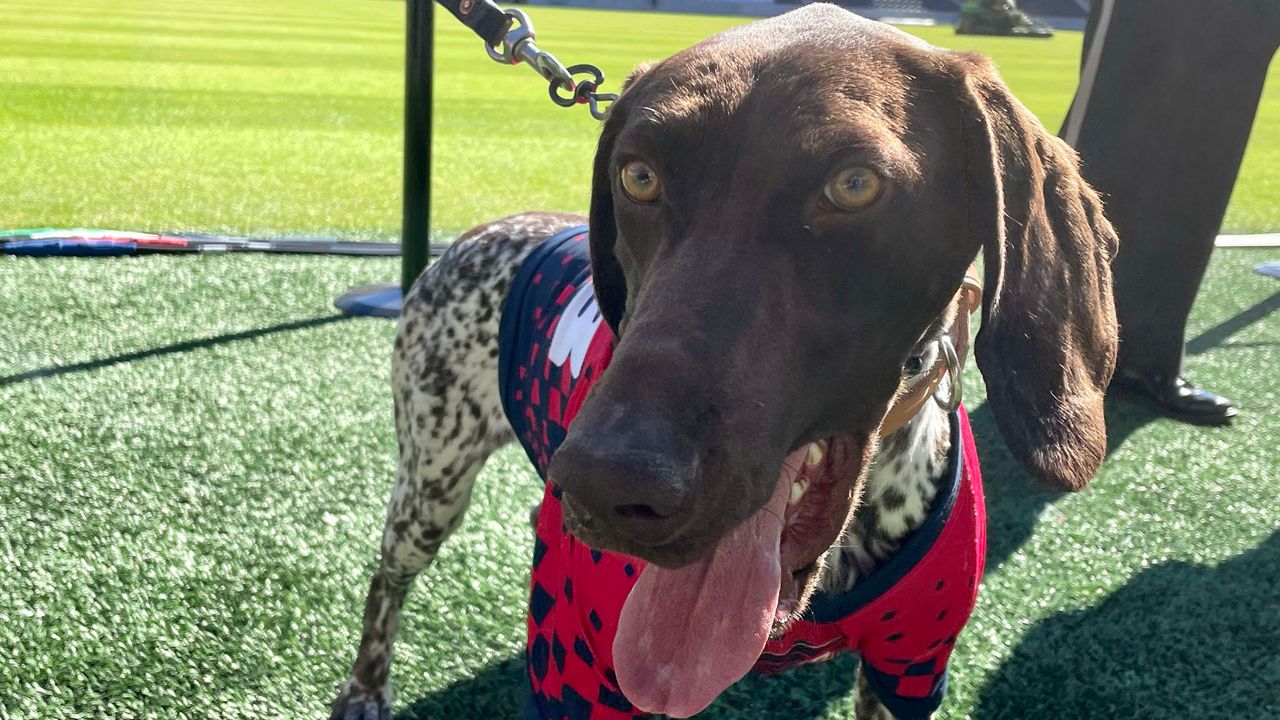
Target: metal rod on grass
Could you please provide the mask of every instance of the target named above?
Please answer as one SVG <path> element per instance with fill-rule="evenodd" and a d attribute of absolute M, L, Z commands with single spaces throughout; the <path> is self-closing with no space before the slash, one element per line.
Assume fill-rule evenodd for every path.
<path fill-rule="evenodd" d="M 430 0 L 407 0 L 405 99 L 404 175 L 402 233 L 402 289 L 406 293 L 428 263 L 430 226 L 430 184 L 433 36 L 433 20 L 434 2 Z"/>

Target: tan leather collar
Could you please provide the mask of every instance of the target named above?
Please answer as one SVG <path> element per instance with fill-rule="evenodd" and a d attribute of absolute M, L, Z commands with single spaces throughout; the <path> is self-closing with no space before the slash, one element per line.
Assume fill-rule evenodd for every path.
<path fill-rule="evenodd" d="M 981 304 L 982 286 L 977 274 L 976 266 L 971 266 L 955 298 L 948 308 L 955 307 L 954 317 L 944 334 L 954 346 L 956 359 L 955 368 L 951 367 L 945 352 L 940 352 L 932 368 L 928 370 L 925 379 L 910 390 L 902 391 L 891 406 L 881 424 L 880 438 L 887 438 L 908 423 L 936 393 L 944 378 L 949 374 L 953 374 L 951 381 L 958 384 L 962 381 L 960 375 L 966 359 L 970 340 L 970 316 Z"/>

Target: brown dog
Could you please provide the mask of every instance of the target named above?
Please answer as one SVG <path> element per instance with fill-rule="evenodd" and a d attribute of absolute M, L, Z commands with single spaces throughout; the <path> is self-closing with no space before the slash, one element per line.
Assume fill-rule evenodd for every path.
<path fill-rule="evenodd" d="M 1015 100 L 985 58 L 942 50 L 829 5 L 816 5 L 731 30 L 633 75 L 605 123 L 595 161 L 590 223 L 591 267 L 600 314 L 618 338 L 612 359 L 550 463 L 549 478 L 562 489 L 566 525 L 580 540 L 673 570 L 703 561 L 774 496 L 784 458 L 815 443 L 840 461 L 829 461 L 780 548 L 783 603 L 798 617 L 816 588 L 848 587 L 892 556 L 928 512 L 941 472 L 936 461 L 953 441 L 932 403 L 880 448 L 881 425 L 896 397 L 913 385 L 912 358 L 934 359 L 934 347 L 971 260 L 983 253 L 987 288 L 976 352 L 997 422 L 1009 446 L 1031 473 L 1060 488 L 1079 489 L 1091 479 L 1106 452 L 1102 399 L 1115 362 L 1116 330 L 1108 267 L 1117 242 L 1094 192 L 1080 178 L 1074 153 Z M 542 240 L 579 220 L 571 216 L 523 215 L 476 228 L 424 275 L 406 301 L 396 345 L 394 377 L 401 464 L 384 535 L 381 568 L 370 589 L 359 656 L 333 712 L 336 718 L 386 717 L 390 649 L 405 591 L 461 519 L 476 474 L 491 451 L 514 438 L 497 397 L 498 315 L 519 265 Z M 868 697 L 859 715 L 884 712 Z M 868 507 L 850 522 L 864 489 Z"/>

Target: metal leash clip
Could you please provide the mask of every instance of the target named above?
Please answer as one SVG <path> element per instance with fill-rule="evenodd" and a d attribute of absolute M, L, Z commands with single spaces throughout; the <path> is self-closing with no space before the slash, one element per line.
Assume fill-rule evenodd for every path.
<path fill-rule="evenodd" d="M 570 107 L 576 104 L 588 104 L 592 116 L 598 120 L 603 120 L 607 110 L 601 103 L 612 103 L 618 96 L 612 93 L 597 93 L 597 89 L 604 79 L 603 72 L 591 64 L 579 64 L 567 68 L 570 75 L 589 75 L 588 79 L 579 80 L 576 84 L 566 84 L 553 80 L 549 87 L 549 93 L 553 102 L 562 107 Z M 572 94 L 565 96 L 560 95 L 560 89 L 572 90 Z"/>
<path fill-rule="evenodd" d="M 954 412 L 960 405 L 963 399 L 962 368 L 957 351 L 949 335 L 944 335 L 939 338 L 938 344 L 947 366 L 948 393 L 944 396 L 942 387 L 935 390 L 933 397 L 936 404 L 947 413 Z"/>
<path fill-rule="evenodd" d="M 564 108 L 577 104 L 588 104 L 592 116 L 599 120 L 603 119 L 607 110 L 601 105 L 617 99 L 617 94 L 595 92 L 604 79 L 603 73 L 596 66 L 581 64 L 567 68 L 552 55 L 538 48 L 535 42 L 535 33 L 531 19 L 522 10 L 508 9 L 504 13 L 512 22 L 500 49 L 485 43 L 486 51 L 494 61 L 512 66 L 523 61 L 542 77 L 549 82 L 549 93 L 553 101 Z M 591 77 L 575 83 L 574 75 L 586 74 Z M 572 94 L 566 97 L 559 94 L 561 89 L 569 90 Z"/>

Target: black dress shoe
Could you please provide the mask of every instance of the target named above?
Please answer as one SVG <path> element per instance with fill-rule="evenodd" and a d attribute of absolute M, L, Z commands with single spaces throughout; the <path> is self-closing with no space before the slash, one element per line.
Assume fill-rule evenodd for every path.
<path fill-rule="evenodd" d="M 1117 371 L 1111 383 L 1112 389 L 1143 396 L 1154 403 L 1164 415 L 1188 423 L 1207 425 L 1228 425 L 1238 412 L 1230 400 L 1209 391 L 1202 389 L 1178 376 L 1143 375 L 1127 371 Z"/>

